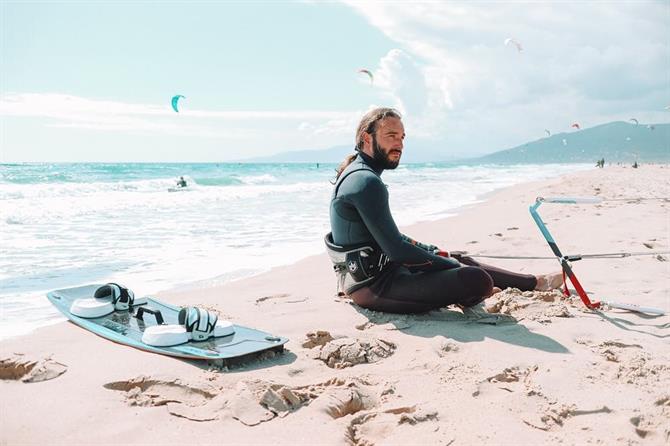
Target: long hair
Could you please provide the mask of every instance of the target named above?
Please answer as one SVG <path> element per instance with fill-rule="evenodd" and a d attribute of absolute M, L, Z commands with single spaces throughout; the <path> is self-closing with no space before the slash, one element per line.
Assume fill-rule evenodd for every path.
<path fill-rule="evenodd" d="M 358 152 L 362 151 L 364 143 L 364 133 L 373 134 L 377 129 L 378 123 L 387 117 L 391 117 L 400 119 L 401 117 L 400 113 L 395 109 L 383 107 L 385 108 L 377 108 L 370 111 L 363 116 L 357 128 L 355 140 L 356 145 L 355 146 L 356 153 L 347 156 L 336 170 L 337 174 L 335 180 L 336 181 L 349 164 L 351 164 L 357 156 Z"/>

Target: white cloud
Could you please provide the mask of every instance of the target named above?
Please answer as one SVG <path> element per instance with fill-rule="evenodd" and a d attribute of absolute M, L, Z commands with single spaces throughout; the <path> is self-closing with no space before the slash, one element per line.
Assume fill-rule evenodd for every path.
<path fill-rule="evenodd" d="M 291 111 L 218 111 L 189 110 L 182 101 L 180 105 L 180 113 L 176 114 L 169 106 L 160 106 L 148 104 L 132 104 L 121 102 L 87 98 L 57 93 L 38 94 L 34 93 L 4 94 L 0 99 L 0 115 L 11 116 L 23 116 L 46 117 L 58 119 L 83 119 L 83 114 L 100 117 L 128 115 L 156 116 L 167 117 L 187 116 L 197 118 L 246 119 L 305 119 L 310 118 L 325 119 L 346 116 L 347 112 L 338 112 L 313 110 Z"/>
<path fill-rule="evenodd" d="M 156 156 L 154 147 L 161 147 L 161 157 L 175 161 L 181 159 L 197 160 L 242 158 L 298 149 L 324 149 L 352 140 L 355 127 L 363 111 L 289 110 L 258 110 L 246 111 L 189 110 L 187 102 L 180 103 L 180 113 L 175 113 L 169 105 L 141 104 L 88 98 L 56 93 L 9 93 L 0 96 L 0 116 L 5 127 L 5 138 L 0 155 L 2 161 L 24 161 L 89 159 L 94 160 L 148 160 Z M 101 149 L 95 152 L 88 152 L 81 148 L 93 145 Z"/>
<path fill-rule="evenodd" d="M 407 53 L 400 49 L 392 49 L 380 60 L 379 68 L 376 72 L 375 81 L 383 96 L 388 98 L 388 104 L 399 110 L 405 117 L 405 126 L 407 131 L 416 136 L 428 138 L 440 132 L 440 123 L 445 119 L 447 111 L 453 106 L 445 88 L 444 79 L 434 80 L 434 76 L 429 67 L 422 66 Z"/>
<path fill-rule="evenodd" d="M 46 126 L 54 128 L 75 128 L 104 131 L 152 133 L 206 137 L 222 137 L 238 139 L 250 136 L 251 130 L 245 131 L 244 126 L 253 127 L 258 120 L 303 121 L 297 128 L 301 131 L 312 130 L 312 134 L 335 133 L 338 125 L 349 120 L 356 113 L 312 110 L 284 111 L 223 111 L 189 110 L 187 104 L 182 104 L 183 107 L 177 115 L 169 106 L 160 106 L 149 104 L 133 104 L 115 101 L 87 98 L 56 93 L 39 94 L 31 93 L 7 94 L 0 97 L 0 116 L 9 116 L 29 118 L 48 118 Z"/>
<path fill-rule="evenodd" d="M 662 108 L 670 99 L 670 3 L 666 2 L 462 2 L 364 2 L 344 1 L 399 45 L 381 59 L 376 76 L 392 104 L 404 110 L 419 134 L 446 142 L 459 150 L 493 151 L 533 139 L 548 128 L 558 132 L 567 130 L 572 119 L 592 123 L 637 117 L 648 122 L 665 122 L 669 118 Z M 508 36 L 517 39 L 525 47 L 522 53 L 503 43 Z"/>

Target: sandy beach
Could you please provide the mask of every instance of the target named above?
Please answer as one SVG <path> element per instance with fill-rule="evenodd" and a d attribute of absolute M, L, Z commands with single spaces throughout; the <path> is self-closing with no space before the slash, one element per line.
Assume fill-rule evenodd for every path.
<path fill-rule="evenodd" d="M 222 318 L 290 338 L 284 353 L 224 368 L 151 354 L 110 342 L 67 322 L 44 328 L 29 335 L 0 342 L 0 445 L 37 444 L 333 444 L 527 445 L 550 444 L 657 445 L 670 443 L 670 315 L 654 317 L 620 310 L 590 311 L 575 294 L 566 299 L 559 293 L 506 290 L 486 300 L 488 310 L 505 316 L 482 320 L 468 318 L 457 308 L 410 316 L 369 312 L 336 295 L 335 278 L 325 253 L 254 277 L 213 288 L 160 293 L 159 297 L 178 305 L 202 305 L 217 310 Z M 409 236 L 447 249 L 506 256 L 550 256 L 550 250 L 527 211 L 537 196 L 600 196 L 607 201 L 588 205 L 543 205 L 539 212 L 565 254 L 670 251 L 670 165 L 643 165 L 638 169 L 616 165 L 567 175 L 557 179 L 521 185 L 495 192 L 450 218 L 401 228 Z M 592 300 L 625 302 L 670 310 L 670 255 L 580 260 L 572 265 Z M 559 271 L 556 260 L 480 260 L 529 274 Z"/>

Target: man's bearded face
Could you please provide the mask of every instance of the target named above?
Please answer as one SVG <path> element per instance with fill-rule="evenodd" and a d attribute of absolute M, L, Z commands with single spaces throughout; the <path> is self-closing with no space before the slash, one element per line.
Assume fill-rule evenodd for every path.
<path fill-rule="evenodd" d="M 399 164 L 400 158 L 402 153 L 401 150 L 393 149 L 387 149 L 381 146 L 377 141 L 375 134 L 372 134 L 372 139 L 373 157 L 377 164 L 384 169 L 395 169 Z"/>

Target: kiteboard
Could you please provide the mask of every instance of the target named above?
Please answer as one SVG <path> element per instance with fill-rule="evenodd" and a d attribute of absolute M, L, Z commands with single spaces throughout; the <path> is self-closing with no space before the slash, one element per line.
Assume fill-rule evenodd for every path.
<path fill-rule="evenodd" d="M 191 189 L 187 186 L 183 187 L 170 187 L 168 188 L 168 192 L 175 192 L 190 191 Z"/>
<path fill-rule="evenodd" d="M 228 360 L 271 351 L 281 352 L 288 339 L 248 327 L 232 324 L 232 334 L 220 337 L 212 337 L 203 341 L 190 341 L 179 345 L 160 347 L 147 344 L 141 340 L 146 329 L 157 325 L 172 326 L 179 324 L 179 314 L 181 307 L 172 305 L 151 297 L 136 299 L 129 310 L 121 311 L 117 310 L 103 316 L 92 318 L 79 317 L 71 312 L 72 306 L 75 301 L 94 299 L 94 292 L 103 285 L 87 285 L 79 287 L 56 290 L 48 293 L 47 297 L 51 303 L 73 323 L 97 335 L 114 342 L 146 351 L 180 358 L 200 360 Z M 155 315 L 160 314 L 160 319 Z"/>

